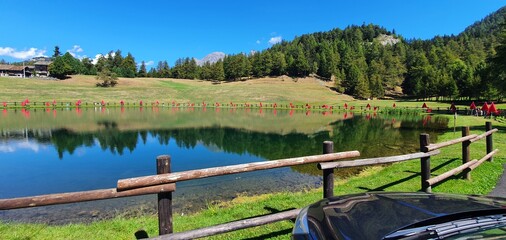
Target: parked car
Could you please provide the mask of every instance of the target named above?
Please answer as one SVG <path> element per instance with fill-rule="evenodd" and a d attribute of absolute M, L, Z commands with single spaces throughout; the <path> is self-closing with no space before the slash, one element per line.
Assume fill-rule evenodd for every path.
<path fill-rule="evenodd" d="M 506 199 L 492 197 L 446 194 L 410 193 L 372 192 L 361 194 L 338 196 L 321 200 L 302 209 L 297 217 L 292 234 L 292 239 L 412 239 L 506 239 Z"/>

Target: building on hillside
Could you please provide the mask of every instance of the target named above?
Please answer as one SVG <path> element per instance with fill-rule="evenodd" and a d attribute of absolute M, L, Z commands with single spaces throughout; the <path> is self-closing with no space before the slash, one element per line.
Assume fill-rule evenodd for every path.
<path fill-rule="evenodd" d="M 40 56 L 42 57 L 37 57 L 30 59 L 32 60 L 28 62 L 34 65 L 25 65 L 25 66 L 6 64 L 0 64 L 0 76 L 31 77 L 49 77 L 50 73 L 48 67 L 52 62 L 51 58 Z"/>
<path fill-rule="evenodd" d="M 35 76 L 44 77 L 48 77 L 50 74 L 48 67 L 51 63 L 51 61 L 38 61 L 34 63 L 34 70 Z"/>
<path fill-rule="evenodd" d="M 29 67 L 28 66 L 8 65 L 0 65 L 0 76 L 11 76 L 22 77 L 24 76 L 29 77 L 31 76 L 31 72 Z"/>
<path fill-rule="evenodd" d="M 52 62 L 51 58 L 50 57 L 40 56 L 39 57 L 35 57 L 30 60 L 32 61 L 33 63 L 34 61 L 32 73 L 33 72 L 35 76 L 42 77 L 47 77 L 51 74 L 49 72 L 48 67 Z"/>

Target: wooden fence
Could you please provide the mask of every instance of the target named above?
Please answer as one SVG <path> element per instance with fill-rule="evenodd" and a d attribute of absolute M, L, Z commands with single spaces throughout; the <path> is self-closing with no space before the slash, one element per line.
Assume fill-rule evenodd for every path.
<path fill-rule="evenodd" d="M 469 172 L 487 160 L 491 161 L 493 156 L 498 150 L 492 150 L 492 134 L 498 130 L 492 128 L 491 122 L 486 122 L 486 132 L 480 135 L 469 135 L 469 127 L 463 127 L 461 138 L 435 144 L 429 144 L 429 134 L 420 134 L 420 152 L 404 155 L 333 162 L 332 161 L 361 156 L 358 151 L 352 151 L 333 153 L 333 142 L 327 141 L 323 143 L 323 155 L 318 155 L 259 162 L 171 173 L 170 156 L 165 155 L 157 157 L 157 175 L 118 180 L 117 188 L 81 192 L 54 194 L 30 197 L 7 199 L 0 199 L 0 210 L 4 210 L 97 200 L 158 193 L 159 236 L 152 239 L 189 239 L 209 236 L 295 218 L 301 209 L 296 209 L 263 216 L 255 217 L 185 232 L 173 233 L 172 210 L 172 192 L 176 190 L 175 183 L 181 181 L 246 172 L 293 166 L 311 163 L 317 163 L 317 167 L 323 171 L 323 197 L 332 197 L 334 189 L 334 184 L 333 170 L 339 168 L 365 166 L 398 162 L 416 159 L 421 159 L 421 190 L 431 192 L 431 186 L 446 179 L 458 172 L 464 171 L 465 178 L 469 179 Z M 463 165 L 459 167 L 431 179 L 430 157 L 439 154 L 441 148 L 462 142 Z M 486 147 L 487 155 L 481 159 L 469 161 L 469 148 L 470 144 L 486 137 Z M 146 237 L 147 233 L 138 235 Z"/>
<path fill-rule="evenodd" d="M 469 180 L 471 171 L 487 160 L 492 161 L 493 157 L 499 150 L 497 149 L 493 150 L 493 143 L 492 134 L 499 129 L 492 129 L 492 123 L 487 121 L 485 126 L 486 132 L 480 135 L 473 134 L 469 135 L 469 127 L 462 127 L 462 137 L 444 142 L 430 145 L 429 134 L 420 134 L 420 152 L 411 154 L 396 156 L 375 158 L 347 161 L 319 163 L 318 168 L 323 171 L 324 186 L 323 197 L 331 197 L 333 194 L 333 170 L 339 168 L 365 166 L 405 161 L 420 158 L 421 190 L 427 192 L 431 192 L 431 186 L 440 182 L 450 177 L 459 172 L 463 172 L 464 178 Z M 454 169 L 448 171 L 438 176 L 431 178 L 430 157 L 440 153 L 439 149 L 460 143 L 462 144 L 462 165 Z M 470 144 L 486 137 L 486 155 L 479 160 L 474 160 L 470 161 Z"/>

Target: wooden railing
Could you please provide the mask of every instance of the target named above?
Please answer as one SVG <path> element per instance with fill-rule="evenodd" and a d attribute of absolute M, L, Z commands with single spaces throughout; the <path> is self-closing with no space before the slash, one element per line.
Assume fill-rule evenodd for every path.
<path fill-rule="evenodd" d="M 243 164 L 171 173 L 171 156 L 164 155 L 157 157 L 157 175 L 118 180 L 117 188 L 80 192 L 44 195 L 40 196 L 9 199 L 0 199 L 0 210 L 3 210 L 88 201 L 157 193 L 158 197 L 159 236 L 152 239 L 189 239 L 209 236 L 295 218 L 301 209 L 295 209 L 263 216 L 250 218 L 204 228 L 183 232 L 173 233 L 172 210 L 172 192 L 176 190 L 175 182 L 232 174 L 299 165 L 311 163 L 317 163 L 317 167 L 323 171 L 323 197 L 332 197 L 334 190 L 334 180 L 333 173 L 334 169 L 340 168 L 366 166 L 392 163 L 416 159 L 421 159 L 421 187 L 423 191 L 430 192 L 431 186 L 448 178 L 458 172 L 464 171 L 467 179 L 469 179 L 469 172 L 487 160 L 492 161 L 492 156 L 499 151 L 492 148 L 492 134 L 498 130 L 491 128 L 491 122 L 486 122 L 486 132 L 480 135 L 469 135 L 469 127 L 463 127 L 461 138 L 435 144 L 429 144 L 429 134 L 420 134 L 420 152 L 410 154 L 395 156 L 333 162 L 331 161 L 357 157 L 361 154 L 357 151 L 352 151 L 333 153 L 333 142 L 327 141 L 323 143 L 323 155 L 318 155 Z M 440 153 L 439 149 L 462 142 L 463 164 L 458 167 L 431 179 L 430 158 Z M 470 144 L 486 137 L 486 147 L 487 155 L 479 160 L 469 161 L 469 148 Z"/>
<path fill-rule="evenodd" d="M 420 134 L 420 152 L 416 153 L 397 156 L 385 157 L 346 161 L 319 163 L 318 168 L 323 171 L 324 186 L 323 195 L 324 198 L 333 196 L 333 169 L 340 168 L 366 166 L 404 161 L 416 159 L 420 158 L 421 164 L 421 168 L 420 172 L 421 178 L 421 190 L 427 192 L 432 192 L 430 187 L 460 172 L 464 173 L 464 178 L 469 180 L 471 171 L 487 160 L 492 161 L 493 157 L 499 150 L 497 149 L 493 150 L 493 143 L 492 134 L 498 131 L 498 129 L 492 129 L 492 123 L 487 121 L 485 126 L 486 132 L 480 135 L 473 134 L 469 135 L 469 127 L 462 127 L 462 137 L 444 142 L 434 144 L 430 144 L 429 134 Z M 460 143 L 462 144 L 462 165 L 437 176 L 431 178 L 430 157 L 440 153 L 439 149 Z M 486 150 L 487 154 L 479 160 L 474 160 L 470 161 L 470 144 L 482 139 L 486 137 Z"/>
<path fill-rule="evenodd" d="M 463 172 L 463 178 L 470 180 L 471 177 L 470 172 L 487 160 L 492 161 L 494 156 L 499 150 L 497 149 L 493 150 L 493 134 L 499 130 L 497 129 L 492 129 L 492 125 L 491 122 L 486 122 L 485 128 L 486 132 L 480 135 L 473 134 L 469 135 L 470 127 L 462 127 L 462 137 L 460 138 L 436 144 L 429 144 L 429 137 L 427 133 L 420 136 L 420 145 L 421 151 L 425 152 L 460 143 L 462 144 L 462 165 L 430 179 L 431 172 L 430 165 L 430 158 L 424 159 L 425 163 L 422 167 L 421 171 L 426 174 L 422 174 L 422 190 L 426 192 L 431 192 L 432 185 L 436 184 L 460 172 Z M 470 144 L 482 139 L 486 137 L 486 155 L 479 160 L 470 160 Z"/>

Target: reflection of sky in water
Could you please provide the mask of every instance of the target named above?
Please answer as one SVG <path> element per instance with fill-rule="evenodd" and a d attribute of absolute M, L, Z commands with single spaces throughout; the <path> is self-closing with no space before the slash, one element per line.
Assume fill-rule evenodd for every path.
<path fill-rule="evenodd" d="M 12 153 L 26 150 L 30 150 L 36 153 L 38 153 L 41 148 L 45 148 L 45 146 L 38 143 L 34 141 L 26 140 L 13 140 L 15 141 L 10 141 L 6 142 L 4 141 L 0 142 L 0 153 Z"/>

